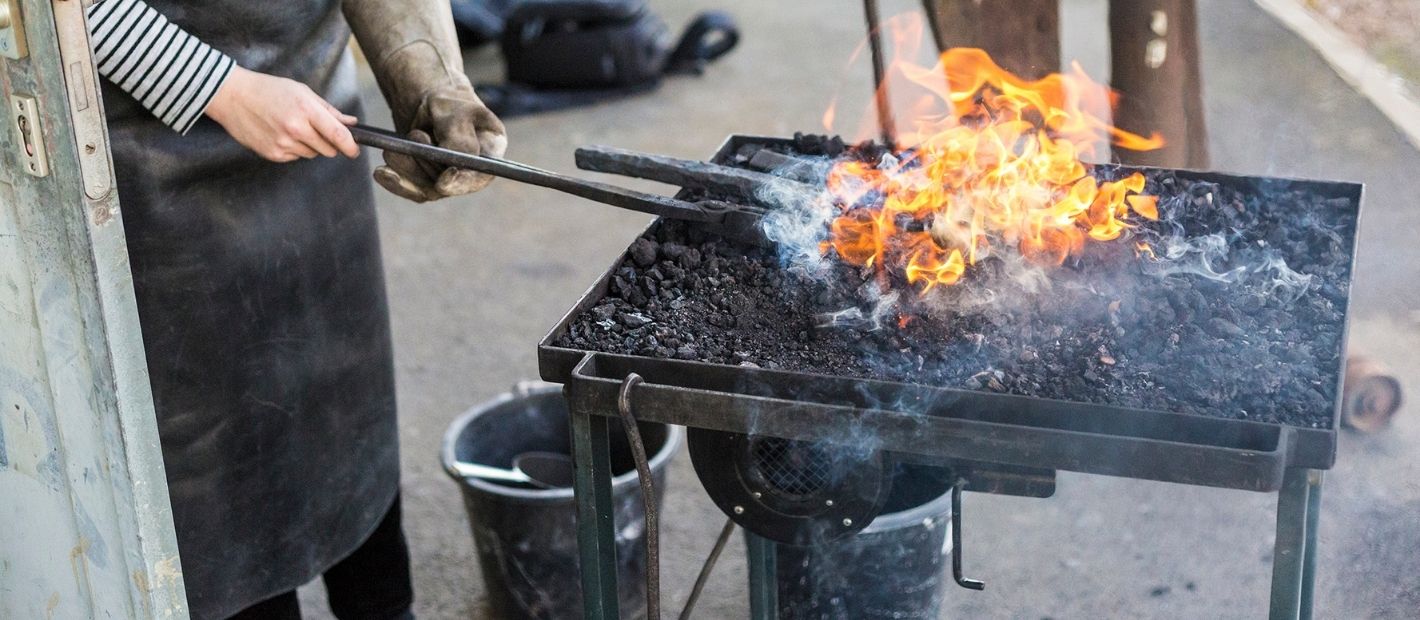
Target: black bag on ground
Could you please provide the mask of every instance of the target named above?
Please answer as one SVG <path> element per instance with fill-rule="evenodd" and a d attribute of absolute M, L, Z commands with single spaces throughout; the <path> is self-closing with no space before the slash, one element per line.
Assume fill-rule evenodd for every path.
<path fill-rule="evenodd" d="M 517 0 L 451 0 L 451 9 L 460 45 L 465 48 L 472 48 L 500 40 L 506 16 L 513 6 L 517 4 Z"/>
<path fill-rule="evenodd" d="M 639 2 L 609 2 L 590 0 L 544 0 L 524 3 L 514 8 L 505 26 L 502 45 L 509 81 L 542 88 L 600 88 L 629 86 L 659 79 L 662 64 L 670 45 L 670 33 L 664 22 L 651 13 Z"/>
<path fill-rule="evenodd" d="M 731 17 L 720 11 L 700 13 L 676 42 L 664 22 L 649 10 L 644 0 L 529 0 L 515 4 L 507 14 L 501 39 L 508 84 L 501 86 L 480 85 L 479 93 L 496 113 L 507 116 L 570 107 L 648 90 L 658 84 L 662 76 L 671 73 L 698 73 L 707 63 L 730 51 L 738 43 L 738 31 Z"/>

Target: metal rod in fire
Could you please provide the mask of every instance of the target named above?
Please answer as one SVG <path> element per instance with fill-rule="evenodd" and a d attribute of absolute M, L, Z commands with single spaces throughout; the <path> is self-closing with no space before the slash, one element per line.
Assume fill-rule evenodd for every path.
<path fill-rule="evenodd" d="M 878 4 L 877 0 L 863 0 L 868 30 L 868 40 L 871 56 L 874 81 L 875 101 L 882 143 L 890 149 L 896 149 L 896 131 L 886 79 L 885 59 L 883 55 Z"/>

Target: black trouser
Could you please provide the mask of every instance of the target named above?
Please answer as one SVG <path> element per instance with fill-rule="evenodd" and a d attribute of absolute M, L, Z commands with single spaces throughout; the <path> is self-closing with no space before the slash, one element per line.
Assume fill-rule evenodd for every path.
<path fill-rule="evenodd" d="M 331 610 L 339 620 L 397 620 L 414 617 L 409 613 L 413 598 L 408 547 L 402 528 L 400 498 L 396 496 L 393 506 L 366 541 L 350 555 L 329 569 L 322 576 Z M 301 614 L 296 591 L 290 591 L 254 605 L 233 616 L 230 620 L 301 620 Z"/>

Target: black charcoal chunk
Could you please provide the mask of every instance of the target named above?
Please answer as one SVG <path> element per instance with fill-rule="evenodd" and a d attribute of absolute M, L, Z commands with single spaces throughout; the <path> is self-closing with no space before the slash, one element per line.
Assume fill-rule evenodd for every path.
<path fill-rule="evenodd" d="M 629 328 L 633 329 L 642 327 L 653 322 L 653 319 L 637 312 L 623 312 L 617 315 L 618 321 Z"/>
<path fill-rule="evenodd" d="M 632 259 L 639 267 L 649 267 L 655 264 L 657 256 L 657 244 L 653 241 L 643 238 L 639 238 L 629 247 L 629 252 Z"/>

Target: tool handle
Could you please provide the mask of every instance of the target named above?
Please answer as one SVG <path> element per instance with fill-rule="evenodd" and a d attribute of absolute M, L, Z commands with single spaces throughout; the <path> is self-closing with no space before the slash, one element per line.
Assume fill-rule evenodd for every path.
<path fill-rule="evenodd" d="M 468 154 L 410 140 L 387 130 L 357 124 L 349 127 L 354 139 L 359 144 L 406 155 L 446 166 L 469 169 L 499 177 L 555 190 L 591 200 L 639 212 L 685 220 L 715 223 L 725 217 L 723 212 L 708 210 L 695 203 L 573 177 L 503 159 Z"/>
<path fill-rule="evenodd" d="M 531 479 L 521 471 L 505 469 L 466 462 L 458 461 L 453 463 L 452 467 L 457 474 L 464 477 L 473 477 L 484 479 L 525 483 L 530 483 Z"/>

